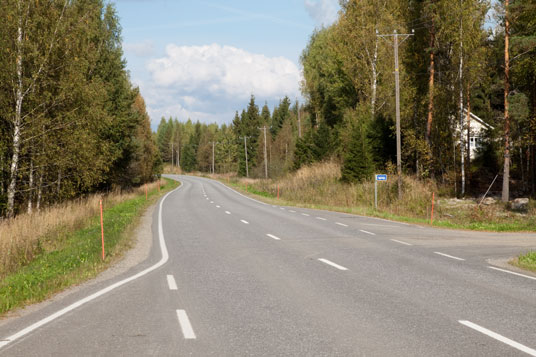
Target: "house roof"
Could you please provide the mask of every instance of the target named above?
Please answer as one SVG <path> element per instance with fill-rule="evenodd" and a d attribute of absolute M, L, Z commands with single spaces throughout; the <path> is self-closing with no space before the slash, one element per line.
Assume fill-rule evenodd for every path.
<path fill-rule="evenodd" d="M 493 129 L 495 128 L 491 125 L 487 123 L 482 119 L 476 115 L 472 112 L 470 112 L 471 119 L 472 119 L 478 122 L 482 125 L 488 129 Z M 465 116 L 466 114 L 467 116 L 467 110 L 465 109 L 463 111 Z"/>

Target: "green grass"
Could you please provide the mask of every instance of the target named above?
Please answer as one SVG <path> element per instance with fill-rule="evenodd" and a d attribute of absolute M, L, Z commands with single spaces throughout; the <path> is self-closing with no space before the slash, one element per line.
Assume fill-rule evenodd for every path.
<path fill-rule="evenodd" d="M 512 262 L 511 263 L 521 268 L 535 272 L 536 272 L 536 251 L 532 251 L 525 254 L 520 255 L 517 259 Z"/>
<path fill-rule="evenodd" d="M 149 192 L 148 200 L 145 199 L 145 193 L 104 210 L 104 227 L 106 259 L 102 262 L 100 216 L 89 217 L 87 223 L 83 228 L 71 232 L 67 231 L 55 232 L 55 248 L 51 251 L 44 251 L 28 264 L 17 271 L 6 276 L 0 283 L 0 315 L 27 304 L 39 302 L 68 287 L 77 284 L 94 277 L 118 259 L 130 245 L 131 233 L 143 212 L 163 194 L 177 187 L 180 183 L 166 178 L 167 183 L 160 191 L 156 190 Z"/>

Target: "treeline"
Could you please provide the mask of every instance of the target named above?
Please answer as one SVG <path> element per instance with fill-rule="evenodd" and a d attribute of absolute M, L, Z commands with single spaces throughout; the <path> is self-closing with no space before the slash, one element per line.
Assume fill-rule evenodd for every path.
<path fill-rule="evenodd" d="M 486 29 L 486 19 L 491 3 L 485 0 L 385 0 L 359 1 L 341 1 L 342 9 L 336 24 L 314 33 L 302 57 L 305 81 L 303 89 L 311 109 L 328 127 L 330 133 L 338 139 L 334 151 L 343 161 L 343 179 L 359 180 L 396 162 L 395 121 L 395 70 L 400 74 L 402 161 L 403 171 L 424 178 L 432 178 L 451 187 L 455 194 L 482 193 L 499 173 L 497 191 L 503 181 L 503 199 L 508 199 L 509 184 L 513 184 L 514 195 L 535 194 L 536 118 L 536 3 L 531 0 L 499 1 L 495 6 L 497 26 L 494 30 Z M 484 131 L 474 161 L 470 157 L 471 133 L 466 131 L 472 120 L 470 113 L 474 113 L 491 127 Z M 395 30 L 397 35 L 400 68 L 394 66 Z"/>
<path fill-rule="evenodd" d="M 10 217 L 23 210 L 29 211 L 94 191 L 137 185 L 151 180 L 159 168 L 159 159 L 144 102 L 137 88 L 133 88 L 126 70 L 122 52 L 119 22 L 114 7 L 102 0 L 58 0 L 48 1 L 26 0 L 3 0 L 0 5 L 3 20 L 0 24 L 0 143 L 0 215 Z"/>
<path fill-rule="evenodd" d="M 294 161 L 296 141 L 299 135 L 298 122 L 298 103 L 291 103 L 290 99 L 286 96 L 271 112 L 266 103 L 261 109 L 256 103 L 253 95 L 248 105 L 241 113 L 236 112 L 234 119 L 230 125 L 204 124 L 199 122 L 193 123 L 190 119 L 186 122 L 180 122 L 175 119 L 162 119 L 157 131 L 157 142 L 162 158 L 165 162 L 170 162 L 186 171 L 198 171 L 222 173 L 237 173 L 242 176 L 265 177 L 267 170 L 269 177 L 276 177 L 286 172 L 295 165 Z M 302 123 L 303 131 L 308 125 L 308 119 L 304 119 Z M 265 142 L 267 160 L 265 165 Z M 304 115 L 302 107 L 300 115 Z M 246 150 L 247 152 L 247 167 L 246 164 Z"/>
<path fill-rule="evenodd" d="M 354 182 L 369 179 L 374 172 L 396 173 L 394 30 L 398 33 L 400 86 L 402 171 L 422 179 L 433 179 L 457 195 L 483 193 L 498 174 L 493 191 L 500 191 L 500 179 L 513 186 L 513 195 L 535 194 L 536 184 L 536 2 L 527 0 L 510 0 L 507 9 L 502 1 L 496 6 L 497 29 L 486 29 L 486 20 L 491 4 L 484 0 L 382 0 L 360 1 L 342 1 L 338 20 L 331 26 L 314 32 L 301 58 L 304 76 L 302 90 L 307 102 L 301 106 L 285 98 L 271 111 L 266 105 L 259 109 L 253 96 L 247 108 L 236 114 L 232 124 L 220 126 L 162 120 L 158 132 L 159 147 L 166 162 L 171 160 L 171 146 L 184 154 L 175 153 L 175 164 L 179 163 L 185 170 L 212 171 L 212 141 L 216 172 L 235 172 L 243 176 L 276 177 L 306 164 L 331 158 L 342 162 L 342 180 Z M 475 114 L 489 126 L 482 134 L 475 158 L 470 157 L 471 133 L 466 130 L 473 119 L 469 113 Z M 244 137 L 246 141 L 248 164 L 246 169 Z"/>

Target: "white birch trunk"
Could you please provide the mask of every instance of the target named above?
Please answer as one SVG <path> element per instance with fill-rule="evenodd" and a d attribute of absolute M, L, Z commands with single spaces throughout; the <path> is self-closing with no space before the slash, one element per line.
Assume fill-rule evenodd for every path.
<path fill-rule="evenodd" d="M 375 115 L 375 111 L 377 92 L 377 69 L 378 47 L 378 40 L 376 36 L 376 38 L 375 47 L 373 56 L 372 67 L 372 85 L 371 106 L 371 111 L 372 117 L 373 119 Z"/>
<path fill-rule="evenodd" d="M 7 214 L 8 218 L 12 218 L 14 215 L 14 206 L 17 180 L 19 159 L 21 141 L 22 105 L 24 97 L 23 92 L 23 83 L 22 79 L 23 75 L 22 68 L 22 43 L 23 39 L 22 30 L 21 0 L 18 3 L 19 12 L 19 16 L 17 36 L 17 56 L 16 61 L 17 83 L 15 98 L 16 102 L 15 107 L 15 115 L 13 125 L 13 139 L 12 148 L 13 152 L 12 157 L 10 173 L 10 182 L 7 191 Z"/>
<path fill-rule="evenodd" d="M 28 201 L 27 212 L 28 214 L 32 214 L 32 208 L 33 188 L 34 184 L 33 175 L 33 161 L 32 159 L 30 163 L 29 182 L 29 196 Z"/>
<path fill-rule="evenodd" d="M 40 175 L 38 188 L 36 204 L 36 209 L 39 213 L 40 209 L 40 205 L 42 197 L 42 192 L 43 178 L 43 174 L 41 171 Z"/>

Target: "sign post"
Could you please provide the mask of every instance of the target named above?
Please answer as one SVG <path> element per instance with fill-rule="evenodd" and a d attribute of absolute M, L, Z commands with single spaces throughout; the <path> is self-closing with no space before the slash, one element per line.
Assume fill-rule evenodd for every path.
<path fill-rule="evenodd" d="M 387 175 L 385 174 L 376 174 L 375 177 L 375 208 L 377 211 L 377 185 L 378 181 L 387 181 Z"/>

